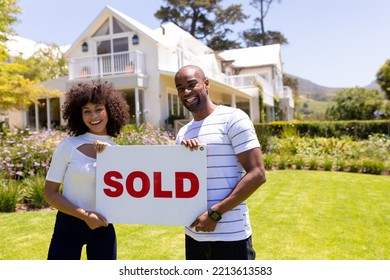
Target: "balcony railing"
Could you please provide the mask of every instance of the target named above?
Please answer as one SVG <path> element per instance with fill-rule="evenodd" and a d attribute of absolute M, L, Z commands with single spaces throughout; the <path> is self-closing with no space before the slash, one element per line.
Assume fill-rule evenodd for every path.
<path fill-rule="evenodd" d="M 111 75 L 138 73 L 146 73 L 145 61 L 145 57 L 143 53 L 138 51 L 132 51 L 128 52 L 117 52 L 119 53 L 101 55 L 89 57 L 76 58 L 69 60 L 69 79 L 87 78 L 100 77 Z"/>

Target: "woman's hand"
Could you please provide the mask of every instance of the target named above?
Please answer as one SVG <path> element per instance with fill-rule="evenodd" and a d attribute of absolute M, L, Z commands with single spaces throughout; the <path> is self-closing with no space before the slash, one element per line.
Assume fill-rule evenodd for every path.
<path fill-rule="evenodd" d="M 105 147 L 110 146 L 112 146 L 109 143 L 100 141 L 99 140 L 95 140 L 93 146 L 94 144 L 94 147 L 97 153 L 100 153 L 104 151 Z"/>
<path fill-rule="evenodd" d="M 87 214 L 84 220 L 91 229 L 95 229 L 103 226 L 107 228 L 108 224 L 107 220 L 103 216 L 98 213 L 90 211 L 92 212 L 90 212 L 85 213 Z"/>

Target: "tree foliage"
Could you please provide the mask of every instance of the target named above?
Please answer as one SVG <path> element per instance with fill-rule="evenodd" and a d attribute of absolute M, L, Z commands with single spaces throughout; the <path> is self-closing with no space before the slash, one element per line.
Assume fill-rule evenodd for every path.
<path fill-rule="evenodd" d="M 385 63 L 378 71 L 376 75 L 377 82 L 380 86 L 383 91 L 385 92 L 386 96 L 387 99 L 390 100 L 390 59 L 387 59 Z"/>
<path fill-rule="evenodd" d="M 267 31 L 264 33 L 259 32 L 259 28 L 252 28 L 248 30 L 242 32 L 242 37 L 245 42 L 247 47 L 252 47 L 265 45 L 276 44 L 286 45 L 288 42 L 286 38 L 285 38 L 283 34 L 277 31 Z"/>
<path fill-rule="evenodd" d="M 0 112 L 4 113 L 5 112 L 12 109 L 22 110 L 26 110 L 28 106 L 34 103 L 37 99 L 50 96 L 58 96 L 58 92 L 48 90 L 40 86 L 37 86 L 37 80 L 40 81 L 37 77 L 37 79 L 29 77 L 28 73 L 32 71 L 29 67 L 31 66 L 28 62 L 24 63 L 19 63 L 10 58 L 7 50 L 4 44 L 9 36 L 14 34 L 13 24 L 17 23 L 17 19 L 16 15 L 21 11 L 17 5 L 15 0 L 0 0 L 0 72 Z"/>
<path fill-rule="evenodd" d="M 326 119 L 331 120 L 369 120 L 377 118 L 378 116 L 377 112 L 382 112 L 384 109 L 385 101 L 380 92 L 376 90 L 356 87 L 357 88 L 348 88 L 340 90 L 336 94 L 332 99 L 331 105 L 329 105 L 326 111 Z"/>
<path fill-rule="evenodd" d="M 161 7 L 155 14 L 156 18 L 160 19 L 162 23 L 168 22 L 172 22 L 198 39 L 204 41 L 208 46 L 214 50 L 225 50 L 240 47 L 240 43 L 236 40 L 230 40 L 227 36 L 233 33 L 230 27 L 239 22 L 245 22 L 243 21 L 249 17 L 243 13 L 241 4 L 234 4 L 224 8 L 221 4 L 222 0 L 164 0 L 166 5 Z"/>
<path fill-rule="evenodd" d="M 24 77 L 30 80 L 38 82 L 49 80 L 63 76 L 68 75 L 67 63 L 66 59 L 61 51 L 60 47 L 56 44 L 52 44 L 46 47 L 42 47 L 37 51 L 30 57 L 26 59 L 21 57 L 17 57 L 14 59 L 14 63 L 26 66 L 21 72 Z"/>
<path fill-rule="evenodd" d="M 14 31 L 13 26 L 18 22 L 17 15 L 22 12 L 19 6 L 17 6 L 17 0 L 0 0 L 0 42 L 5 42 L 7 39 L 7 35 L 15 34 L 14 33 Z"/>
<path fill-rule="evenodd" d="M 22 72 L 28 72 L 28 67 L 29 66 L 15 63 L 4 63 L 4 54 L 2 58 L 0 55 L 0 111 L 2 112 L 13 109 L 22 110 L 26 110 L 28 106 L 34 103 L 37 99 L 50 96 L 58 96 L 59 92 L 49 90 L 37 85 L 36 82 L 25 77 Z"/>
<path fill-rule="evenodd" d="M 298 79 L 288 75 L 284 74 L 283 75 L 283 85 L 288 86 L 292 89 L 294 97 L 299 97 L 299 95 L 298 88 L 299 90 L 298 83 Z"/>
<path fill-rule="evenodd" d="M 242 38 L 246 44 L 247 47 L 260 46 L 264 45 L 277 44 L 285 45 L 289 43 L 288 42 L 285 36 L 281 32 L 277 31 L 269 31 L 271 30 L 266 31 L 265 24 L 265 18 L 267 15 L 274 0 L 252 0 L 250 3 L 251 6 L 255 8 L 258 13 L 258 17 L 254 19 L 255 26 L 254 27 L 244 31 L 242 34 Z M 281 0 L 277 0 L 278 3 Z"/>

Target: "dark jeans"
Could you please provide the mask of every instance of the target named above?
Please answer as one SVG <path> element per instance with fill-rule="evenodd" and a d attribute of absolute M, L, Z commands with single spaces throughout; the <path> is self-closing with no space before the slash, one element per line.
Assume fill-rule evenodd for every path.
<path fill-rule="evenodd" d="M 202 241 L 204 242 L 197 241 L 190 237 L 191 236 L 185 235 L 186 260 L 255 260 L 256 254 L 252 246 L 252 238 L 250 237 L 244 240 L 236 241 Z"/>
<path fill-rule="evenodd" d="M 86 245 L 86 255 L 89 260 L 116 260 L 116 235 L 115 230 L 112 224 L 107 227 L 101 227 L 94 230 L 90 229 L 86 223 L 79 219 L 58 211 L 53 234 L 48 253 L 48 260 L 80 260 L 83 245 Z"/>

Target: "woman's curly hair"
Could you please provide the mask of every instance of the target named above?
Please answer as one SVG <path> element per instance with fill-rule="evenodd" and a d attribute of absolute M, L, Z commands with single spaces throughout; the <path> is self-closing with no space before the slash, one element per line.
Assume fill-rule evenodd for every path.
<path fill-rule="evenodd" d="M 77 85 L 73 85 L 71 89 L 66 94 L 66 99 L 64 104 L 62 107 L 63 118 L 66 122 L 71 134 L 77 136 L 85 133 L 89 131 L 89 129 L 85 124 L 82 117 L 82 107 L 88 103 L 99 104 L 104 104 L 108 115 L 107 132 L 108 135 L 114 137 L 118 135 L 122 127 L 128 123 L 129 119 L 129 107 L 123 95 L 123 93 L 115 89 L 112 83 L 104 82 L 99 79 L 86 83 L 78 83 Z"/>

